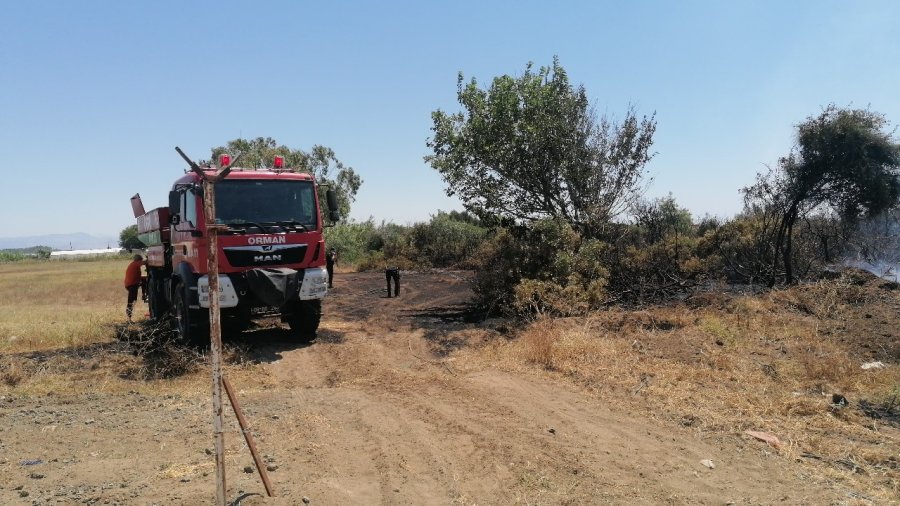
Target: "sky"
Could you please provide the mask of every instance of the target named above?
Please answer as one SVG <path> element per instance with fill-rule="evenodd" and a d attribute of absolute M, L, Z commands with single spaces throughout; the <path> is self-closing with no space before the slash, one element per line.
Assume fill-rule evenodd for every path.
<path fill-rule="evenodd" d="M 653 180 L 648 197 L 670 194 L 695 215 L 731 216 L 742 209 L 740 189 L 792 148 L 795 125 L 832 102 L 839 106 L 868 107 L 900 125 L 900 1 L 594 1 L 312 2 L 290 1 L 236 2 L 192 1 L 117 2 L 113 1 L 6 2 L 0 17 L 0 170 L 0 237 L 82 232 L 110 236 L 134 222 L 128 198 L 139 192 L 147 209 L 165 204 L 169 187 L 186 167 L 173 148 L 179 146 L 195 159 L 208 158 L 210 149 L 238 137 L 272 137 L 282 144 L 307 150 L 316 143 L 330 147 L 364 179 L 350 217 L 408 223 L 424 220 L 439 210 L 462 209 L 460 201 L 446 196 L 440 175 L 424 162 L 434 109 L 457 112 L 456 85 L 458 71 L 485 84 L 501 74 L 520 75 L 528 62 L 548 66 L 556 54 L 573 84 L 583 84 L 598 113 L 621 118 L 631 103 L 639 114 L 656 114 L 655 156 L 647 167 Z"/>

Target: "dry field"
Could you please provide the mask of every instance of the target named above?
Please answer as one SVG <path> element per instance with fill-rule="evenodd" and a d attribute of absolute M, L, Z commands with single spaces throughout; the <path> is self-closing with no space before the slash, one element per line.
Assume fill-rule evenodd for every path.
<path fill-rule="evenodd" d="M 238 504 L 343 504 L 900 504 L 900 317 L 900 290 L 863 274 L 759 295 L 742 295 L 729 288 L 695 295 L 678 304 L 634 310 L 615 309 L 588 317 L 517 324 L 499 319 L 473 323 L 464 309 L 468 294 L 465 272 L 408 273 L 400 299 L 384 299 L 383 276 L 373 273 L 341 273 L 326 303 L 320 338 L 311 345 L 297 345 L 274 320 L 226 341 L 226 374 L 237 389 L 278 495 L 265 499 L 236 422 L 229 416 L 226 437 L 229 499 Z M 147 324 L 124 326 L 122 276 L 127 260 L 0 264 L 0 504 L 210 504 L 214 491 L 208 365 L 202 352 L 177 346 L 148 346 L 146 336 L 157 331 Z M 746 435 L 745 429 L 773 434 L 780 442 L 769 444 Z M 886 367 L 865 369 L 860 366 L 876 360 Z M 837 394 L 848 404 L 832 404 Z"/>

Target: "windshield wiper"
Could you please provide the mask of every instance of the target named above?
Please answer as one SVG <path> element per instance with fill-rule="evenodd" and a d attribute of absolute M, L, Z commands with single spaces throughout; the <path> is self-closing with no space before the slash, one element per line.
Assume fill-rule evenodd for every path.
<path fill-rule="evenodd" d="M 279 222 L 272 221 L 269 221 L 265 222 L 260 222 L 263 224 L 267 226 L 268 227 L 277 227 L 282 230 L 287 231 L 287 228 L 279 223 Z M 274 232 L 269 232 L 272 233 L 276 233 Z"/>
<path fill-rule="evenodd" d="M 273 227 L 278 227 L 285 231 L 294 231 L 292 232 L 300 231 L 304 232 L 308 231 L 307 227 L 301 223 L 293 219 L 288 220 L 270 221 L 262 222 L 262 223 L 268 226 Z"/>
<path fill-rule="evenodd" d="M 264 233 L 272 233 L 262 225 L 255 222 L 244 221 L 240 223 L 229 223 L 228 226 L 237 228 L 238 227 L 243 227 L 243 232 L 246 233 L 249 227 L 254 227 L 260 229 Z"/>
<path fill-rule="evenodd" d="M 295 229 L 299 229 L 301 231 L 306 232 L 309 230 L 306 226 L 299 222 L 294 219 L 290 219 L 292 220 L 283 220 L 278 222 L 279 225 L 283 223 L 286 224 L 293 226 Z"/>
<path fill-rule="evenodd" d="M 247 233 L 247 228 L 257 228 L 263 232 L 268 234 L 275 233 L 270 227 L 277 227 L 285 231 L 292 231 L 289 227 L 293 227 L 294 231 L 308 232 L 308 228 L 301 223 L 293 219 L 287 220 L 259 222 L 243 221 L 239 223 L 232 223 L 226 224 L 230 227 L 240 229 L 242 233 Z"/>

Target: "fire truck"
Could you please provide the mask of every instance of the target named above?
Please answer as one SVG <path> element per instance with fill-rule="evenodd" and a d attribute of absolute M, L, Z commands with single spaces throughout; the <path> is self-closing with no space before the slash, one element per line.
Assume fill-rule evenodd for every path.
<path fill-rule="evenodd" d="M 222 325 L 224 329 L 245 330 L 253 319 L 277 316 L 288 325 L 296 339 L 306 342 L 315 338 L 321 316 L 321 303 L 327 292 L 326 250 L 323 234 L 324 223 L 318 197 L 320 189 L 312 175 L 284 168 L 283 157 L 275 157 L 272 169 L 232 169 L 226 178 L 215 184 L 214 213 L 218 247 L 219 291 Z M 204 209 L 204 192 L 200 174 L 188 172 L 175 181 L 169 193 L 168 205 L 145 212 L 139 193 L 131 199 L 140 239 L 147 247 L 147 290 L 150 317 L 158 321 L 170 321 L 173 328 L 183 340 L 198 344 L 209 343 L 209 279 L 207 275 L 208 227 Z M 329 188 L 325 193 L 330 223 L 339 219 L 335 192 Z M 218 161 L 220 166 L 230 166 L 230 157 L 222 154 Z M 216 166 L 201 168 L 204 173 L 215 174 Z"/>

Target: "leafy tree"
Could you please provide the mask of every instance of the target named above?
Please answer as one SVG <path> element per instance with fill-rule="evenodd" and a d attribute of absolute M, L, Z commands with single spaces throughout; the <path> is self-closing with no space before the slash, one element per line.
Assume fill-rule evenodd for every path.
<path fill-rule="evenodd" d="M 589 102 L 583 86 L 573 87 L 558 59 L 554 58 L 552 66 L 533 71 L 532 63 L 527 65 L 524 74 L 517 78 L 506 75 L 495 78 L 488 89 L 480 89 L 475 79 L 464 85 L 462 72 L 458 78 L 458 99 L 464 110 L 450 115 L 438 109 L 432 113 L 434 136 L 426 143 L 433 153 L 425 158 L 441 175 L 447 185 L 446 194 L 459 196 L 467 210 L 484 220 L 505 222 L 528 223 L 547 218 L 562 219 L 582 233 L 595 237 L 609 221 L 628 207 L 638 195 L 647 163 L 653 156 L 650 149 L 656 124 L 653 116 L 638 119 L 631 107 L 621 123 L 596 115 Z"/>
<path fill-rule="evenodd" d="M 452 210 L 448 212 L 438 211 L 438 215 L 442 214 L 446 214 L 449 219 L 481 227 L 483 224 L 479 218 L 473 214 L 467 211 L 458 211 Z"/>
<path fill-rule="evenodd" d="M 774 236 L 773 275 L 771 283 L 775 283 L 779 258 L 783 265 L 786 284 L 795 281 L 792 261 L 793 233 L 798 222 L 815 211 L 834 212 L 846 223 L 852 223 L 864 216 L 874 216 L 895 205 L 900 194 L 900 148 L 887 130 L 888 121 L 882 114 L 865 109 L 841 109 L 832 104 L 816 116 L 811 116 L 797 126 L 796 144 L 790 154 L 780 159 L 778 164 L 766 174 L 758 176 L 756 184 L 743 190 L 749 199 L 760 202 L 779 217 Z"/>
<path fill-rule="evenodd" d="M 309 152 L 279 144 L 271 137 L 259 137 L 254 139 L 246 139 L 240 138 L 229 141 L 226 145 L 212 148 L 212 160 L 217 160 L 220 154 L 227 153 L 233 156 L 241 155 L 238 165 L 249 168 L 273 168 L 275 155 L 283 156 L 287 168 L 312 174 L 320 185 L 328 185 L 336 191 L 341 220 L 346 220 L 349 215 L 351 206 L 362 183 L 360 176 L 350 167 L 346 166 L 337 159 L 333 150 L 322 145 L 314 145 Z M 324 189 L 319 192 L 320 209 L 327 209 Z"/>
<path fill-rule="evenodd" d="M 124 249 L 128 250 L 145 248 L 147 246 L 139 240 L 138 235 L 137 224 L 125 227 L 119 234 L 119 246 Z"/>
<path fill-rule="evenodd" d="M 641 200 L 634 206 L 633 213 L 636 222 L 647 241 L 654 242 L 662 240 L 664 236 L 671 233 L 683 235 L 691 233 L 692 229 L 692 216 L 688 210 L 679 206 L 670 193 L 667 197 L 659 198 L 649 201 Z"/>

